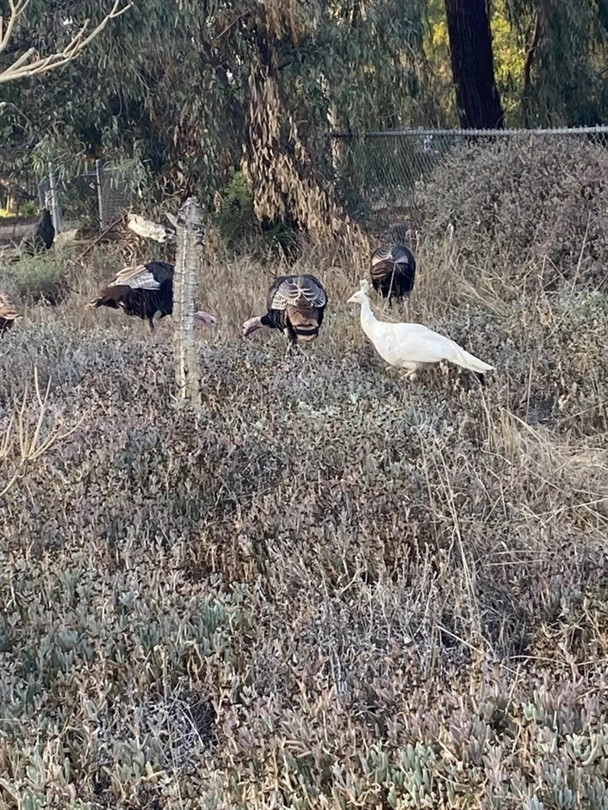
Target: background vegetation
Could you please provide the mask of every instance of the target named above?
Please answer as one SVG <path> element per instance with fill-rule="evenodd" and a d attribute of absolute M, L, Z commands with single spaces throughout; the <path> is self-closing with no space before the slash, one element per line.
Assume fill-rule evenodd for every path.
<path fill-rule="evenodd" d="M 387 371 L 361 333 L 356 312 L 344 303 L 365 267 L 366 255 L 354 253 L 343 268 L 332 267 L 329 256 L 309 246 L 305 260 L 262 262 L 217 251 L 200 281 L 200 303 L 220 317 L 219 333 L 201 332 L 199 348 L 204 375 L 205 409 L 199 417 L 176 407 L 169 322 L 158 342 L 149 341 L 145 325 L 114 312 L 87 312 L 83 306 L 100 282 L 125 263 L 125 245 L 99 247 L 80 261 L 78 248 L 63 254 L 58 278 L 51 255 L 4 268 L 0 286 L 20 291 L 26 317 L 2 341 L 0 352 L 0 464 L 13 484 L 0 498 L 0 808 L 205 808 L 556 808 L 608 808 L 608 720 L 606 715 L 608 460 L 608 301 L 605 276 L 596 271 L 607 246 L 605 150 L 589 144 L 512 152 L 473 146 L 439 169 L 423 190 L 416 315 L 497 367 L 485 388 L 457 369 L 431 371 L 414 385 Z M 309 350 L 287 355 L 284 340 L 269 333 L 241 343 L 240 322 L 263 308 L 267 282 L 286 267 L 315 272 L 328 288 L 330 305 L 319 342 Z M 28 292 L 32 263 L 63 290 L 54 306 Z"/>
<path fill-rule="evenodd" d="M 207 263 L 200 282 L 200 305 L 219 316 L 220 330 L 199 333 L 205 405 L 198 415 L 176 405 L 169 325 L 151 342 L 144 324 L 114 312 L 87 312 L 82 306 L 112 273 L 134 260 L 171 259 L 171 246 L 142 246 L 134 236 L 91 248 L 57 243 L 47 255 L 0 264 L 0 288 L 14 295 L 25 315 L 0 343 L 0 810 L 138 808 L 149 810 L 491 808 L 608 809 L 608 590 L 608 297 L 606 285 L 608 175 L 605 148 L 588 139 L 464 144 L 417 187 L 416 206 L 401 212 L 418 231 L 416 318 L 447 334 L 496 367 L 485 388 L 459 370 L 437 368 L 408 386 L 377 359 L 346 300 L 367 267 L 367 237 L 344 215 L 343 202 L 367 215 L 377 237 L 389 232 L 388 210 L 369 205 L 385 154 L 378 148 L 366 166 L 342 154 L 351 183 L 338 182 L 326 132 L 456 125 L 488 110 L 461 108 L 467 63 L 454 57 L 454 35 L 469 0 L 263 0 L 145 0 L 112 22 L 76 62 L 39 80 L 4 84 L 0 114 L 2 200 L 32 214 L 29 184 L 52 164 L 68 178 L 96 158 L 110 159 L 129 178 L 142 213 L 159 216 L 195 191 L 209 208 Z M 460 46 L 484 29 L 493 53 L 487 65 L 496 126 L 593 125 L 607 121 L 606 0 L 477 0 L 477 26 L 460 32 Z M 290 355 L 276 333 L 240 341 L 240 323 L 263 309 L 268 282 L 285 270 L 312 272 L 327 286 L 330 304 L 319 342 Z M 75 4 L 62 0 L 33 0 L 0 61 L 0 70 L 31 48 L 46 54 L 64 46 Z M 78 19 L 99 14 L 98 3 L 79 1 Z"/>
<path fill-rule="evenodd" d="M 41 79 L 4 84 L 0 123 L 3 147 L 24 146 L 27 151 L 2 151 L 4 169 L 15 182 L 19 170 L 30 179 L 35 168 L 45 175 L 47 158 L 71 177 L 86 162 L 101 156 L 127 168 L 136 186 L 145 192 L 148 212 L 194 191 L 211 206 L 215 191 L 222 190 L 236 171 L 244 170 L 252 186 L 256 217 L 271 227 L 280 222 L 317 236 L 319 207 L 331 218 L 335 212 L 327 129 L 360 131 L 406 127 L 457 125 L 463 114 L 457 109 L 445 0 L 334 0 L 319 2 L 184 0 L 179 3 L 150 0 L 136 3 L 92 43 L 76 62 Z M 605 0 L 564 3 L 559 0 L 492 0 L 489 7 L 496 87 L 508 126 L 592 125 L 606 121 L 608 108 L 608 71 L 606 42 L 608 11 Z M 26 19 L 15 35 L 12 48 L 0 56 L 0 66 L 31 45 L 46 53 L 62 45 L 67 35 L 65 21 L 73 7 L 64 0 L 31 0 Z M 99 14 L 96 2 L 79 0 L 79 19 Z M 316 214 L 309 212 L 305 201 L 313 197 Z M 447 6 L 459 9 L 463 0 L 450 0 Z M 473 28 L 463 36 L 476 37 Z"/>

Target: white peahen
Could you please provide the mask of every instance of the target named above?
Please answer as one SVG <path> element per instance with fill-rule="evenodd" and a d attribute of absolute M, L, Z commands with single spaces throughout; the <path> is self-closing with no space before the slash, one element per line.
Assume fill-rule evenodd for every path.
<path fill-rule="evenodd" d="M 407 323 L 392 323 L 377 320 L 373 313 L 367 293 L 370 285 L 368 281 L 361 281 L 361 288 L 349 298 L 348 303 L 357 303 L 361 305 L 361 327 L 374 346 L 379 355 L 389 364 L 407 370 L 406 379 L 413 379 L 416 372 L 446 360 L 476 373 L 483 384 L 485 374 L 494 368 L 470 354 L 453 341 L 419 324 Z"/>

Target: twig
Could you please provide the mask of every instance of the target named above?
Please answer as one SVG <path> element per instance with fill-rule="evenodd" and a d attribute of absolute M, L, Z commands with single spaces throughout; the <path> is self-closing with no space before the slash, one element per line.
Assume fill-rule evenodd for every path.
<path fill-rule="evenodd" d="M 86 248 L 72 263 L 75 264 L 81 262 L 94 246 L 99 243 L 100 240 L 126 217 L 126 212 L 123 212 L 119 218 L 110 223 Z"/>
<path fill-rule="evenodd" d="M 0 491 L 0 497 L 6 495 L 18 479 L 28 462 L 36 461 L 43 455 L 56 443 L 72 435 L 82 423 L 84 415 L 74 427 L 63 433 L 55 424 L 46 436 L 42 437 L 42 430 L 48 407 L 48 401 L 50 390 L 50 379 L 43 394 L 40 388 L 37 368 L 34 368 L 34 386 L 39 409 L 39 414 L 31 434 L 28 422 L 28 386 L 25 386 L 22 402 L 17 412 L 12 414 L 7 427 L 0 439 L 0 461 L 6 460 L 12 453 L 16 445 L 19 458 L 15 471 L 6 485 Z"/>

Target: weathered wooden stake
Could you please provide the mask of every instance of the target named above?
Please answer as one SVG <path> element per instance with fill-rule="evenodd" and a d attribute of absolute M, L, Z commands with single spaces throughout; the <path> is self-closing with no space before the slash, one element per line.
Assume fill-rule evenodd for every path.
<path fill-rule="evenodd" d="M 200 380 L 200 372 L 194 338 L 194 322 L 196 279 L 200 267 L 205 233 L 202 208 L 196 198 L 191 197 L 182 205 L 177 218 L 177 249 L 173 285 L 173 316 L 175 324 L 175 344 L 176 378 L 180 398 L 195 405 L 201 405 Z"/>

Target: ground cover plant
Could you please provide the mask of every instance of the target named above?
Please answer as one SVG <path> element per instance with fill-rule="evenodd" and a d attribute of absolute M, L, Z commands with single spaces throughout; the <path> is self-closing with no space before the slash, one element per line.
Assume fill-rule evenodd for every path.
<path fill-rule="evenodd" d="M 0 808 L 472 808 L 608 808 L 608 588 L 608 449 L 608 296 L 597 271 L 544 275 L 548 260 L 532 237 L 515 266 L 508 245 L 472 235 L 427 208 L 418 257 L 416 316 L 496 367 L 484 388 L 458 369 L 436 369 L 407 385 L 376 356 L 359 329 L 357 308 L 344 304 L 364 269 L 361 256 L 339 269 L 311 251 L 295 268 L 319 275 L 331 302 L 318 344 L 290 355 L 279 335 L 267 333 L 241 343 L 240 323 L 262 309 L 268 282 L 285 266 L 216 255 L 201 280 L 200 305 L 220 318 L 219 332 L 198 334 L 205 406 L 199 414 L 176 406 L 169 320 L 157 341 L 149 340 L 145 324 L 115 312 L 85 312 L 83 303 L 122 263 L 120 244 L 65 259 L 60 300 L 26 299 L 25 317 L 0 343 L 0 629 Z M 571 237 L 585 269 L 584 223 Z"/>

